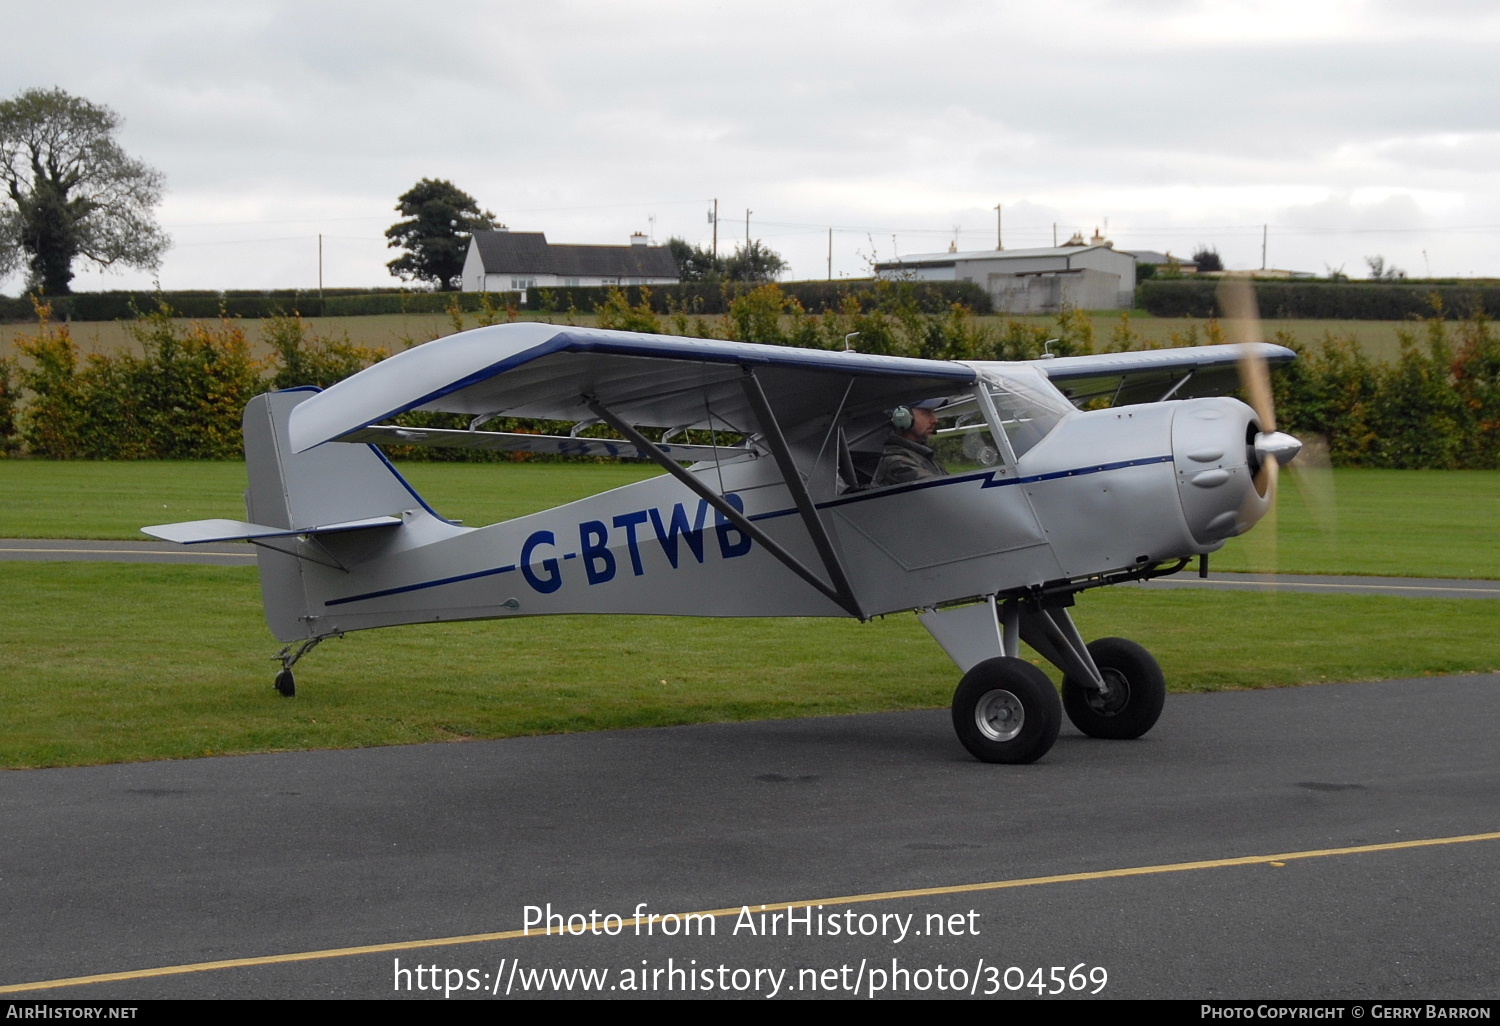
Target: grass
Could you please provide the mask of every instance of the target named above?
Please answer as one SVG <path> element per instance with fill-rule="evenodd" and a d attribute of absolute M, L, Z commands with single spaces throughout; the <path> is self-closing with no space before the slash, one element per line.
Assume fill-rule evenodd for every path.
<path fill-rule="evenodd" d="M 1308 502 L 1298 473 L 1282 473 L 1278 504 L 1271 517 L 1209 558 L 1213 570 L 1500 579 L 1500 471 L 1338 470 L 1332 472 L 1334 511 L 1320 516 Z"/>
<path fill-rule="evenodd" d="M 1369 358 L 1381 362 L 1394 362 L 1400 354 L 1398 331 L 1422 331 L 1422 324 L 1410 321 L 1345 320 L 1320 319 L 1265 319 L 1260 324 L 1268 341 L 1275 332 L 1287 332 L 1310 349 L 1319 348 L 1327 336 L 1350 337 Z M 1198 344 L 1207 344 L 1209 320 L 1205 318 L 1175 317 L 1158 317 L 1141 310 L 1125 311 L 1098 311 L 1090 313 L 1096 346 L 1102 348 L 1108 345 L 1124 314 L 1128 312 L 1130 331 L 1151 343 L 1161 345 L 1180 344 L 1195 330 Z M 1047 326 L 1056 325 L 1056 318 L 1047 316 L 1001 316 L 982 319 L 998 325 L 1007 319 Z"/>
<path fill-rule="evenodd" d="M 0 648 L 7 713 L 0 725 L 0 767 L 58 766 L 283 750 L 368 746 L 569 731 L 946 706 L 959 675 L 912 615 L 862 624 L 847 620 L 722 620 L 633 617 L 552 617 L 492 623 L 428 625 L 357 633 L 322 646 L 299 666 L 299 698 L 286 702 L 270 688 L 276 646 L 263 625 L 255 573 L 249 568 L 72 563 L 0 563 L 6 594 L 26 598 L 10 605 Z M 1130 636 L 1154 650 L 1176 691 L 1376 679 L 1500 668 L 1500 602 L 1109 589 L 1086 596 L 1076 611 L 1086 636 Z"/>
<path fill-rule="evenodd" d="M 0 460 L 0 491 L 7 499 L 0 507 L 0 537 L 145 540 L 138 530 L 145 525 L 209 518 L 243 519 L 246 515 L 243 494 L 248 482 L 243 462 L 133 461 L 129 462 Z M 445 516 L 479 526 L 534 512 L 661 473 L 655 466 L 644 464 L 515 463 L 495 464 L 406 463 L 400 469 L 422 496 Z"/>
<path fill-rule="evenodd" d="M 1342 470 L 1332 472 L 1335 511 L 1324 523 L 1304 501 L 1297 474 L 1285 474 L 1274 524 L 1268 521 L 1210 558 L 1213 569 L 1389 576 L 1458 577 L 1500 579 L 1500 471 L 1380 471 Z M 0 537 L 142 539 L 138 528 L 148 524 L 218 517 L 242 520 L 245 473 L 242 463 L 0 461 Z M 488 524 L 586 496 L 659 473 L 648 465 L 407 463 L 401 470 L 439 512 L 472 525 Z"/>

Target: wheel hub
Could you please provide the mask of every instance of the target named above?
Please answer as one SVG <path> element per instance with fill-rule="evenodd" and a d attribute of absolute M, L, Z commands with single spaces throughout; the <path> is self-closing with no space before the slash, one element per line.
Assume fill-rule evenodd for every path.
<path fill-rule="evenodd" d="M 1130 690 L 1128 679 L 1119 671 L 1112 668 L 1101 667 L 1100 671 L 1108 686 L 1108 692 L 1104 695 L 1095 690 L 1089 691 L 1085 699 L 1091 710 L 1098 715 L 1108 717 L 1117 715 L 1129 704 Z"/>
<path fill-rule="evenodd" d="M 1003 742 L 1013 740 L 1021 731 L 1025 721 L 1025 709 L 1019 698 L 1011 692 L 1003 689 L 995 689 L 982 696 L 975 706 L 975 722 L 980 733 L 991 741 Z"/>

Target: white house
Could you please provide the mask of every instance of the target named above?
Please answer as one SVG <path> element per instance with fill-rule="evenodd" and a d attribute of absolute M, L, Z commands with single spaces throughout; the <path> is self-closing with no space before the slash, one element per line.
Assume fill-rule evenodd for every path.
<path fill-rule="evenodd" d="M 667 246 L 648 246 L 645 234 L 633 233 L 629 246 L 549 244 L 543 232 L 514 232 L 504 228 L 475 232 L 471 238 L 462 274 L 462 291 L 523 291 L 532 287 L 678 284 L 680 272 Z"/>
<path fill-rule="evenodd" d="M 990 293 L 996 312 L 1021 313 L 1051 313 L 1068 306 L 1083 309 L 1128 309 L 1134 301 L 1136 258 L 1113 248 L 1111 244 L 1083 244 L 1080 238 L 1076 244 L 1048 248 L 919 254 L 876 264 L 877 276 L 918 280 L 965 280 L 975 282 Z"/>

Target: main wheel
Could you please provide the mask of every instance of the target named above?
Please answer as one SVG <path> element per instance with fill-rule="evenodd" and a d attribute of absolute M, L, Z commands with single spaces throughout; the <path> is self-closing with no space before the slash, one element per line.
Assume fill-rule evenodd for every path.
<path fill-rule="evenodd" d="M 995 657 L 977 664 L 964 675 L 953 697 L 952 716 L 955 731 L 967 750 L 983 762 L 1021 764 L 1036 761 L 1051 748 L 1059 732 L 1063 712 L 1056 689 L 1040 668 L 1014 657 Z"/>
<path fill-rule="evenodd" d="M 290 669 L 284 669 L 276 675 L 274 683 L 275 689 L 284 697 L 295 697 L 295 682 L 294 677 Z"/>
<path fill-rule="evenodd" d="M 1088 645 L 1088 650 L 1109 687 L 1109 694 L 1103 695 L 1090 685 L 1065 677 L 1062 690 L 1062 703 L 1071 722 L 1082 732 L 1094 737 L 1110 739 L 1133 739 L 1142 736 L 1154 726 L 1164 708 L 1166 685 L 1160 666 L 1151 654 L 1139 644 L 1120 638 L 1103 638 Z"/>

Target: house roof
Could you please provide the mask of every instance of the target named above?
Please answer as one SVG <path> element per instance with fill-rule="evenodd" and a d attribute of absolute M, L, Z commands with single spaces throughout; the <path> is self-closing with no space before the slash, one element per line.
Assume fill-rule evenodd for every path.
<path fill-rule="evenodd" d="M 1184 266 L 1196 266 L 1194 260 L 1190 257 L 1179 257 L 1166 253 L 1151 251 L 1133 251 L 1119 250 L 1133 256 L 1137 259 L 1138 263 L 1162 265 L 1174 262 Z"/>
<path fill-rule="evenodd" d="M 894 260 L 877 263 L 876 270 L 897 269 L 904 266 L 922 265 L 935 267 L 952 266 L 959 262 L 982 260 L 1035 259 L 1045 257 L 1065 257 L 1097 249 L 1109 249 L 1113 252 L 1124 252 L 1099 245 L 1086 245 L 1007 250 L 985 250 L 953 253 L 949 252 L 907 255 Z"/>
<path fill-rule="evenodd" d="M 549 244 L 542 232 L 478 231 L 472 234 L 485 274 L 548 274 L 583 277 L 679 277 L 679 269 L 669 250 L 663 246 Z"/>

